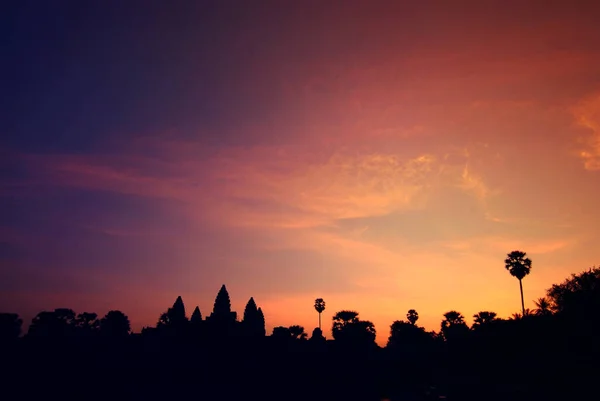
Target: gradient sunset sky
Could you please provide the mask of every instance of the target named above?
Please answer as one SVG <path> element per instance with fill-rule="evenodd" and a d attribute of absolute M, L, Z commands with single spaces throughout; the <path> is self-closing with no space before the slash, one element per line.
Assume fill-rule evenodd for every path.
<path fill-rule="evenodd" d="M 251 295 L 265 312 L 268 333 L 274 326 L 300 324 L 310 333 L 318 322 L 312 303 L 317 296 L 326 299 L 325 334 L 329 337 L 332 314 L 349 308 L 375 323 L 380 344 L 386 343 L 390 324 L 415 308 L 424 327 L 438 331 L 443 312 L 453 309 L 462 312 L 470 323 L 475 312 L 492 309 L 504 318 L 520 310 L 519 282 L 503 268 L 506 253 L 521 248 L 533 261 L 532 273 L 523 281 L 527 308 L 554 283 L 600 262 L 600 209 L 600 8 L 595 1 L 197 1 L 16 1 L 0 10 L 2 61 L 0 65 L 0 311 L 21 313 L 26 325 L 37 312 L 62 307 L 102 314 L 117 308 L 128 314 L 136 331 L 153 324 L 180 294 L 190 314 L 196 304 L 206 316 L 222 283 L 226 284 L 239 315 Z"/>

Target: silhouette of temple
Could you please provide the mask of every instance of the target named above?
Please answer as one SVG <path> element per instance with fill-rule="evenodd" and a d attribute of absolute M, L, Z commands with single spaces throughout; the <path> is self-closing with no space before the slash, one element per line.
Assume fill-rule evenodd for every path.
<path fill-rule="evenodd" d="M 237 313 L 231 310 L 231 306 L 230 297 L 226 288 L 225 284 L 223 284 L 218 293 L 215 300 L 214 304 L 213 311 L 207 318 L 208 321 L 217 321 L 221 322 L 230 321 L 237 321 Z"/>
<path fill-rule="evenodd" d="M 262 337 L 266 336 L 265 320 L 262 309 L 258 307 L 253 297 L 249 299 L 244 310 L 243 319 L 239 322 L 237 312 L 231 310 L 231 302 L 229 294 L 225 285 L 222 285 L 214 301 L 213 311 L 203 320 L 200 308 L 196 306 L 189 320 L 186 315 L 184 303 L 181 296 L 178 296 L 172 307 L 162 314 L 157 325 L 157 329 L 167 333 L 172 334 L 177 331 L 185 330 L 188 325 L 194 336 L 205 332 L 217 336 L 230 335 L 235 334 L 250 337 Z"/>

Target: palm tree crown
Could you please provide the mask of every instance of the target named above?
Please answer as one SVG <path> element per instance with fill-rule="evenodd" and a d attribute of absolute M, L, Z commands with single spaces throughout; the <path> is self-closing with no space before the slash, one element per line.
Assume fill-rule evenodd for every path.
<path fill-rule="evenodd" d="M 508 254 L 505 260 L 505 267 L 510 273 L 513 276 L 520 280 L 529 274 L 532 266 L 532 261 L 526 257 L 526 253 L 521 251 L 516 250 Z"/>
<path fill-rule="evenodd" d="M 419 317 L 418 312 L 414 309 L 409 309 L 406 316 L 408 321 L 413 325 L 415 325 L 417 320 L 419 319 Z"/>
<path fill-rule="evenodd" d="M 464 316 L 460 313 L 456 311 L 451 311 L 447 312 L 443 315 L 445 319 L 442 323 L 442 326 L 447 326 L 460 325 L 464 324 Z"/>
<path fill-rule="evenodd" d="M 535 301 L 535 303 L 536 309 L 534 313 L 538 315 L 544 316 L 552 314 L 551 306 L 550 303 L 547 298 L 543 297 L 542 297 Z"/>
<path fill-rule="evenodd" d="M 321 298 L 319 298 L 315 300 L 314 308 L 318 313 L 322 313 L 325 309 L 326 303 L 325 305 L 325 301 Z"/>
<path fill-rule="evenodd" d="M 482 311 L 472 316 L 474 320 L 473 329 L 478 328 L 487 324 L 495 320 L 496 320 L 497 314 L 494 312 L 486 311 Z"/>

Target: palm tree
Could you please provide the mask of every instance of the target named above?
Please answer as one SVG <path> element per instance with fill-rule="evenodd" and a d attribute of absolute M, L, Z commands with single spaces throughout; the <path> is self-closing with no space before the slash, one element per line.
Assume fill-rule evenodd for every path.
<path fill-rule="evenodd" d="M 537 315 L 544 316 L 550 315 L 552 313 L 550 303 L 546 297 L 541 297 L 536 301 L 534 302 L 537 309 L 533 312 Z"/>
<path fill-rule="evenodd" d="M 288 329 L 292 337 L 297 340 L 304 340 L 307 338 L 307 334 L 305 331 L 303 326 L 295 325 L 291 325 Z"/>
<path fill-rule="evenodd" d="M 370 345 L 375 341 L 376 335 L 376 331 L 373 323 L 369 321 L 364 321 L 359 319 L 359 313 L 355 311 L 344 310 L 336 313 L 333 318 L 332 334 L 335 340 L 343 344 Z"/>
<path fill-rule="evenodd" d="M 333 337 L 337 340 L 338 334 L 342 332 L 348 326 L 354 323 L 360 322 L 358 317 L 359 313 L 355 311 L 344 310 L 338 312 L 333 316 L 332 321 L 333 319 L 332 333 Z"/>
<path fill-rule="evenodd" d="M 443 327 L 447 327 L 465 324 L 464 320 L 464 316 L 460 313 L 454 310 L 452 311 L 447 312 L 443 315 L 445 319 L 441 322 Z"/>
<path fill-rule="evenodd" d="M 318 312 L 319 316 L 319 329 L 321 329 L 321 313 L 325 310 L 325 306 L 326 306 L 325 302 L 322 298 L 318 298 L 315 300 L 314 307 L 317 312 Z"/>
<path fill-rule="evenodd" d="M 355 311 L 346 310 L 342 310 L 342 311 L 337 312 L 333 317 L 334 324 L 336 324 L 341 326 L 346 325 L 351 323 L 355 323 L 359 321 L 359 313 Z"/>
<path fill-rule="evenodd" d="M 489 323 L 495 320 L 497 315 L 495 312 L 486 311 L 482 311 L 472 316 L 474 319 L 474 323 L 472 327 L 474 329 L 476 329 Z"/>
<path fill-rule="evenodd" d="M 525 317 L 532 315 L 532 311 L 528 308 L 524 310 L 524 314 L 518 313 L 513 313 L 510 319 L 508 320 L 520 320 Z"/>
<path fill-rule="evenodd" d="M 522 315 L 525 315 L 524 297 L 523 294 L 522 279 L 529 274 L 532 266 L 532 261 L 526 257 L 526 253 L 518 250 L 515 250 L 508 254 L 505 260 L 505 268 L 509 271 L 512 276 L 516 277 L 519 281 L 521 297 L 522 309 Z"/>
<path fill-rule="evenodd" d="M 452 310 L 444 314 L 444 319 L 441 324 L 441 330 L 443 337 L 447 340 L 451 338 L 461 338 L 467 333 L 469 329 L 467 325 L 464 320 L 464 316 L 460 313 L 456 311 Z"/>
<path fill-rule="evenodd" d="M 414 326 L 419 318 L 419 316 L 416 310 L 414 309 L 409 309 L 406 316 L 408 321 Z"/>

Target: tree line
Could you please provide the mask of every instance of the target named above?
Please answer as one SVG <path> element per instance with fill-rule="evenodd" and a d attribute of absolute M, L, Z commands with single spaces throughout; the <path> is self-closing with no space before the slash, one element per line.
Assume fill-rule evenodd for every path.
<path fill-rule="evenodd" d="M 232 386 L 218 387 L 223 372 L 248 383 L 233 399 L 247 398 L 251 391 L 259 399 L 265 399 L 264 388 L 255 384 L 267 373 L 269 378 L 295 388 L 305 381 L 313 380 L 311 373 L 318 365 L 328 366 L 330 382 L 319 385 L 330 388 L 322 394 L 323 399 L 350 399 L 361 391 L 392 399 L 437 399 L 442 393 L 455 399 L 485 392 L 485 399 L 530 399 L 573 392 L 577 388 L 585 388 L 585 379 L 599 373 L 596 361 L 600 353 L 600 268 L 594 267 L 571 276 L 549 288 L 545 297 L 536 300 L 534 310 L 524 308 L 523 279 L 530 274 L 532 264 L 525 252 L 513 251 L 506 256 L 504 268 L 519 281 L 521 311 L 503 319 L 492 311 L 480 311 L 474 315 L 471 327 L 459 311 L 450 310 L 444 314 L 438 330 L 428 331 L 419 325 L 419 311 L 410 309 L 390 326 L 386 347 L 375 344 L 376 332 L 375 325 L 352 310 L 337 311 L 331 318 L 332 339 L 325 339 L 321 325 L 327 302 L 322 298 L 315 299 L 313 304 L 319 323 L 310 334 L 301 325 L 277 326 L 267 335 L 264 313 L 253 298 L 249 299 L 241 316 L 232 310 L 229 294 L 224 284 L 218 292 L 211 313 L 204 317 L 197 305 L 189 316 L 181 296 L 159 316 L 155 324 L 142 329 L 140 333 L 132 333 L 128 317 L 122 311 L 112 310 L 102 317 L 90 312 L 76 313 L 70 309 L 43 311 L 33 318 L 27 333 L 21 333 L 22 321 L 16 313 L 0 313 L 0 349 L 28 373 L 34 361 L 43 366 L 46 361 L 77 361 L 68 371 L 85 382 L 87 369 L 100 369 L 95 374 L 110 382 L 124 374 L 135 399 L 142 393 L 151 398 L 157 390 L 146 385 L 152 381 L 173 383 L 163 389 L 166 397 L 173 397 L 173 392 L 186 390 L 177 384 L 188 371 L 189 361 L 196 361 L 192 371 L 201 375 L 207 387 L 222 392 L 233 391 Z M 297 389 L 298 399 L 307 399 L 305 393 Z M 131 369 L 141 372 L 133 375 L 119 369 Z M 38 374 L 47 375 L 50 368 L 43 368 Z M 317 395 L 311 393 L 309 398 L 318 399 Z M 197 375 L 188 380 L 199 380 Z"/>
<path fill-rule="evenodd" d="M 231 309 L 230 296 L 224 284 L 216 296 L 212 313 L 204 319 L 197 305 L 188 319 L 182 298 L 178 297 L 172 306 L 160 315 L 155 326 L 143 328 L 140 334 L 144 336 L 162 335 L 171 336 L 190 332 L 210 336 L 232 335 L 238 337 L 262 337 L 266 335 L 265 318 L 262 310 L 251 297 L 247 303 L 241 321 Z M 593 268 L 568 278 L 564 283 L 553 285 L 547 292 L 547 296 L 535 301 L 536 309 L 525 309 L 522 281 L 531 272 L 532 262 L 523 251 L 512 251 L 505 260 L 505 267 L 519 282 L 522 310 L 506 320 L 515 321 L 530 317 L 569 316 L 575 315 L 585 320 L 600 310 L 597 291 L 598 283 L 598 268 Z M 43 311 L 33 318 L 25 338 L 83 337 L 97 336 L 109 338 L 121 338 L 132 334 L 129 318 L 120 310 L 111 310 L 102 318 L 91 312 L 75 313 L 72 309 L 60 308 L 53 311 Z M 445 313 L 439 331 L 427 332 L 417 325 L 419 314 L 415 309 L 409 309 L 405 319 L 393 321 L 387 346 L 393 347 L 405 337 L 420 337 L 444 341 L 465 335 L 469 331 L 479 331 L 494 323 L 503 322 L 494 311 L 481 311 L 473 316 L 473 325 L 469 328 L 462 313 L 452 310 Z M 332 333 L 334 340 L 343 343 L 351 342 L 369 344 L 375 342 L 376 330 L 372 322 L 360 319 L 358 311 L 342 310 L 332 316 Z M 0 338 L 4 341 L 16 340 L 21 334 L 22 320 L 16 313 L 0 313 Z M 279 326 L 274 328 L 270 336 L 276 339 L 308 340 L 310 336 L 301 325 Z M 319 318 L 319 326 L 312 331 L 311 340 L 324 340 L 321 324 L 321 314 L 326 310 L 326 302 L 320 297 L 313 304 Z"/>

